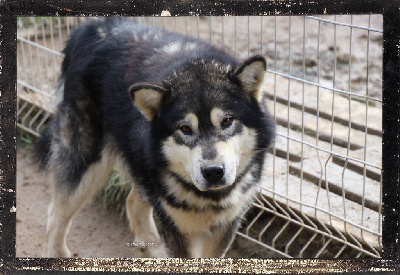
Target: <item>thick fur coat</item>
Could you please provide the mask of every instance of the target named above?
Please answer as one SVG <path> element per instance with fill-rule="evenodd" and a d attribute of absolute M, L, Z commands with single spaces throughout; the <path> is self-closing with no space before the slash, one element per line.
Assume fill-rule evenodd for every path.
<path fill-rule="evenodd" d="M 142 257 L 222 257 L 231 243 L 243 217 L 257 193 L 266 150 L 273 140 L 274 127 L 268 114 L 261 105 L 262 88 L 266 67 L 266 59 L 257 55 L 241 63 L 225 52 L 203 41 L 163 30 L 139 25 L 119 19 L 92 21 L 74 30 L 66 46 L 59 89 L 62 99 L 53 118 L 40 139 L 36 151 L 44 168 L 48 171 L 53 190 L 49 208 L 44 247 L 44 257 L 67 257 L 71 255 L 66 245 L 66 239 L 73 216 L 104 184 L 112 167 L 118 165 L 121 175 L 132 181 L 132 190 L 127 200 L 127 215 Z M 153 220 L 153 209 L 161 221 L 162 233 L 160 237 Z"/>

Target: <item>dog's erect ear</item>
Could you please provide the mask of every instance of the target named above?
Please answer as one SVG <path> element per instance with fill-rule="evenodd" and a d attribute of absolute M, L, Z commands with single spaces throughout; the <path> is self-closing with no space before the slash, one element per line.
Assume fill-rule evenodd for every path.
<path fill-rule="evenodd" d="M 136 106 L 143 112 L 147 119 L 152 120 L 154 116 L 159 109 L 161 104 L 161 102 L 163 95 L 166 91 L 164 88 L 156 85 L 146 84 L 134 84 L 128 89 Z"/>
<path fill-rule="evenodd" d="M 260 56 L 255 56 L 248 59 L 233 72 L 233 76 L 240 85 L 243 90 L 251 96 L 260 101 L 262 92 L 262 86 L 264 79 L 266 71 L 266 61 L 264 57 Z"/>

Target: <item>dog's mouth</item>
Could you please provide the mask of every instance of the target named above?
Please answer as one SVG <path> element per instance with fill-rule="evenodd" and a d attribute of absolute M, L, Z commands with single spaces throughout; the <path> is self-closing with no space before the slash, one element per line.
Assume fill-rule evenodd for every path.
<path fill-rule="evenodd" d="M 224 183 L 226 182 L 222 182 L 217 184 L 211 183 L 213 184 L 208 184 L 206 189 L 207 191 L 210 190 L 214 191 L 219 190 L 225 189 L 226 187 L 231 186 Z"/>
<path fill-rule="evenodd" d="M 222 181 L 218 183 L 211 182 L 213 183 L 208 182 L 200 183 L 195 182 L 195 184 L 194 184 L 198 190 L 203 192 L 210 191 L 219 191 L 224 189 L 230 186 L 230 184 L 227 184 L 223 181 Z"/>

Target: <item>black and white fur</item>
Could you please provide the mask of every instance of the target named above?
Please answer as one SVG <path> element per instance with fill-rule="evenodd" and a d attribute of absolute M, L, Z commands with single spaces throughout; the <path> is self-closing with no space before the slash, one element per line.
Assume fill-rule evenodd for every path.
<path fill-rule="evenodd" d="M 43 257 L 71 257 L 66 240 L 73 216 L 105 183 L 113 166 L 118 165 L 121 175 L 132 181 L 132 189 L 126 201 L 127 215 L 137 243 L 156 243 L 142 250 L 142 257 L 223 257 L 234 237 L 242 218 L 256 195 L 266 150 L 273 139 L 274 127 L 269 116 L 260 105 L 266 62 L 262 56 L 255 56 L 241 63 L 227 53 L 203 41 L 163 30 L 138 25 L 119 19 L 109 19 L 90 22 L 74 30 L 66 46 L 59 88 L 63 97 L 52 120 L 37 144 L 36 151 L 43 167 L 47 169 L 52 188 L 52 199 L 49 207 Z M 161 221 L 162 233 L 160 237 L 153 219 L 153 209 Z"/>

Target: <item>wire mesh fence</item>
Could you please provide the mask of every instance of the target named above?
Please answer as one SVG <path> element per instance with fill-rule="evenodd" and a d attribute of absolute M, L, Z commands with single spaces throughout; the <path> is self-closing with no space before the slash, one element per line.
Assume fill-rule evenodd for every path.
<path fill-rule="evenodd" d="M 339 16 L 253 17 L 137 17 L 130 20 L 179 32 L 203 39 L 226 49 L 240 59 L 256 54 L 266 56 L 268 65 L 264 98 L 277 125 L 276 141 L 267 159 L 259 195 L 242 228 L 234 245 L 243 245 L 247 242 L 254 244 L 251 249 L 258 249 L 263 257 L 323 257 L 328 258 L 381 257 L 381 217 L 382 155 L 381 145 L 382 125 L 382 17 L 378 15 Z M 18 18 L 18 56 L 17 61 L 18 127 L 37 136 L 54 111 L 53 95 L 57 85 L 62 55 L 61 51 L 71 30 L 84 21 L 98 19 L 47 17 Z M 246 251 L 249 258 L 253 251 Z"/>

